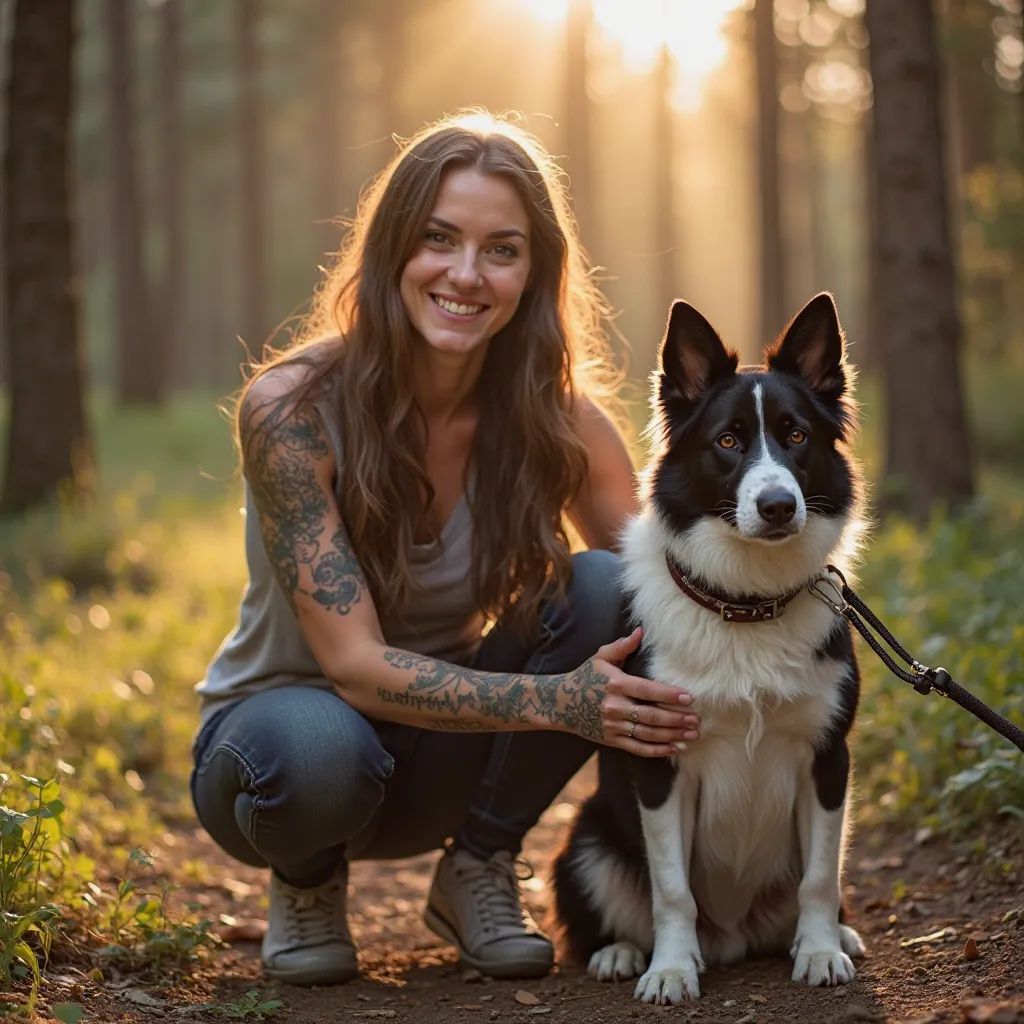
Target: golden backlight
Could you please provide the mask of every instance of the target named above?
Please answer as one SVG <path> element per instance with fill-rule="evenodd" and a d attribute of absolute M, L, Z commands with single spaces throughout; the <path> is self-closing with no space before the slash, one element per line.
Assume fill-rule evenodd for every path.
<path fill-rule="evenodd" d="M 676 61 L 676 103 L 683 107 L 694 107 L 699 103 L 701 87 L 708 76 L 720 66 L 726 56 L 727 46 L 723 31 L 728 14 L 739 7 L 749 6 L 749 0 L 592 0 L 594 20 L 599 29 L 620 46 L 624 63 L 630 70 L 642 73 L 653 68 L 663 45 L 667 45 Z M 519 0 L 537 20 L 553 28 L 564 24 L 570 0 Z"/>

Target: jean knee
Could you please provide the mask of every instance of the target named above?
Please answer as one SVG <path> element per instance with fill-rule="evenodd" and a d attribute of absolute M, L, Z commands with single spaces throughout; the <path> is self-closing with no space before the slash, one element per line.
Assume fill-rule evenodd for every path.
<path fill-rule="evenodd" d="M 341 845 L 366 825 L 383 800 L 385 783 L 394 770 L 394 761 L 382 746 L 371 724 L 333 693 L 307 690 L 301 697 L 295 693 L 260 694 L 245 701 L 248 720 L 224 731 L 211 752 L 210 761 L 226 754 L 238 763 L 240 783 L 233 808 L 236 820 L 255 850 L 271 864 L 299 858 L 303 852 Z"/>
<path fill-rule="evenodd" d="M 595 649 L 622 636 L 626 628 L 621 582 L 622 562 L 617 554 L 607 550 L 596 549 L 575 553 L 572 558 L 573 577 L 567 592 L 567 601 L 577 622 L 584 624 Z"/>

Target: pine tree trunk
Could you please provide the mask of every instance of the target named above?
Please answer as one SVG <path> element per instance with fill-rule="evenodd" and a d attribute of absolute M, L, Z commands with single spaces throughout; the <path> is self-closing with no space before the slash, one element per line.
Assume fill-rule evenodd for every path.
<path fill-rule="evenodd" d="M 267 209 L 261 69 L 258 35 L 261 11 L 261 0 L 236 0 L 236 14 L 240 116 L 242 198 L 241 202 L 242 324 L 243 339 L 254 355 L 261 351 L 270 331 L 266 310 L 267 270 Z"/>
<path fill-rule="evenodd" d="M 110 176 L 114 263 L 117 398 L 121 404 L 158 404 L 163 398 L 165 376 L 160 349 L 150 317 L 142 243 L 143 227 L 135 138 L 134 69 L 132 0 L 106 0 L 107 29 L 110 61 L 108 80 L 110 120 L 111 170 Z"/>
<path fill-rule="evenodd" d="M 348 66 L 345 60 L 343 31 L 349 16 L 345 5 L 335 0 L 320 0 L 317 25 L 322 34 L 312 89 L 317 100 L 317 115 L 314 121 L 318 127 L 319 149 L 316 170 L 316 203 L 315 218 L 318 224 L 316 260 L 321 264 L 330 263 L 329 256 L 339 248 L 341 228 L 331 220 L 343 214 L 346 179 L 350 170 L 342 158 L 343 148 L 350 138 L 347 121 L 352 101 Z"/>
<path fill-rule="evenodd" d="M 92 455 L 84 405 L 83 362 L 79 328 L 78 285 L 72 215 L 72 63 L 75 7 L 73 0 L 20 0 L 15 4 L 7 95 L 3 228 L 7 300 L 4 311 L 4 338 L 7 346 L 11 399 L 5 475 L 0 512 L 14 514 L 62 493 L 63 486 L 78 494 L 91 484 Z"/>
<path fill-rule="evenodd" d="M 675 120 L 672 102 L 673 74 L 673 58 L 667 45 L 662 45 L 654 77 L 656 97 L 653 170 L 654 178 L 654 250 L 657 255 L 657 288 L 659 316 L 667 316 L 672 301 L 679 295 L 678 264 L 676 248 L 675 187 L 674 179 L 675 155 Z"/>
<path fill-rule="evenodd" d="M 162 357 L 168 387 L 182 377 L 180 333 L 185 303 L 185 220 L 184 187 L 186 176 L 184 136 L 182 114 L 181 0 L 164 0 L 160 12 L 160 90 L 159 115 L 162 152 L 160 179 L 160 199 L 164 241 L 164 259 L 161 303 Z"/>
<path fill-rule="evenodd" d="M 870 38 L 870 67 L 874 86 L 873 149 L 876 168 L 878 250 L 879 262 L 876 278 L 881 353 L 885 367 L 886 437 L 886 504 L 924 518 L 937 501 L 954 507 L 969 499 L 973 491 L 973 469 L 958 362 L 959 324 L 950 233 L 941 111 L 941 84 L 930 0 L 867 0 L 866 23 Z"/>
<path fill-rule="evenodd" d="M 591 165 L 591 138 L 590 103 L 587 90 L 587 78 L 588 72 L 587 49 L 592 17 L 591 0 L 570 0 L 567 24 L 567 36 L 565 82 L 565 112 L 567 167 L 574 212 L 584 244 L 592 249 L 594 236 L 594 216 Z"/>
<path fill-rule="evenodd" d="M 764 343 L 776 336 L 785 325 L 785 281 L 782 237 L 779 171 L 779 96 L 777 58 L 773 0 L 756 0 L 754 10 L 754 28 L 757 74 L 757 105 L 758 173 L 761 219 L 761 334 Z"/>

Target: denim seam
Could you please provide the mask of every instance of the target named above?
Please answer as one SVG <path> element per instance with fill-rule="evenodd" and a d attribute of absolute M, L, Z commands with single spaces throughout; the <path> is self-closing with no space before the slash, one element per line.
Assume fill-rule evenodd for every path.
<path fill-rule="evenodd" d="M 257 840 L 258 816 L 262 806 L 263 794 L 256 780 L 257 774 L 252 764 L 242 751 L 229 742 L 225 741 L 218 744 L 206 759 L 203 768 L 198 770 L 198 774 L 203 774 L 215 755 L 222 752 L 232 755 L 248 774 L 248 783 L 254 794 L 250 813 L 247 839 L 253 848 L 269 864 L 269 860 Z"/>

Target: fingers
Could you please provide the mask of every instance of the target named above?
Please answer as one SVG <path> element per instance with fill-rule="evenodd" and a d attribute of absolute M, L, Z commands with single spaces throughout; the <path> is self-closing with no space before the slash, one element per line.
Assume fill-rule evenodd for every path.
<path fill-rule="evenodd" d="M 686 743 L 672 744 L 656 744 L 644 743 L 634 739 L 625 738 L 620 742 L 613 745 L 634 755 L 646 758 L 657 758 L 676 757 L 685 751 Z"/>
<path fill-rule="evenodd" d="M 594 657 L 599 658 L 616 665 L 620 664 L 631 654 L 637 650 L 642 639 L 643 633 L 642 628 L 638 627 L 628 636 L 620 638 L 601 647 Z"/>
<path fill-rule="evenodd" d="M 694 738 L 681 735 L 689 729 L 697 729 L 700 724 L 700 716 L 689 708 L 639 703 L 629 698 L 618 696 L 609 696 L 606 700 L 606 709 L 610 718 L 621 718 L 626 724 L 627 728 L 633 722 L 634 716 L 638 725 L 650 726 L 677 731 L 681 734 L 673 739 Z"/>
<path fill-rule="evenodd" d="M 631 698 L 655 704 L 660 704 L 672 706 L 687 705 L 691 704 L 693 699 L 689 693 L 674 686 L 638 677 L 622 674 L 623 692 Z"/>

